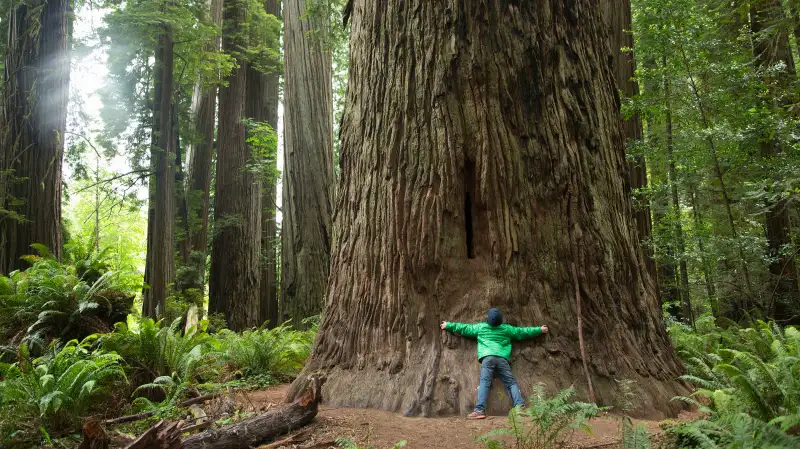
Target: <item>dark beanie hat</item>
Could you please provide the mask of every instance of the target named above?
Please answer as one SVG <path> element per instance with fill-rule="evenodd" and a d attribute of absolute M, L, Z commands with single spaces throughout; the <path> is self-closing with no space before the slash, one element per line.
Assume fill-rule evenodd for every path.
<path fill-rule="evenodd" d="M 499 309 L 495 308 L 491 308 L 488 313 L 487 322 L 490 325 L 495 327 L 501 325 L 503 321 L 502 315 Z"/>

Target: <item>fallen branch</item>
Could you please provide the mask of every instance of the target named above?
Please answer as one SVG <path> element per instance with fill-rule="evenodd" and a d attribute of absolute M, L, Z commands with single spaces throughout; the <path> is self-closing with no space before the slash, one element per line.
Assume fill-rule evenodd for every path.
<path fill-rule="evenodd" d="M 292 403 L 219 429 L 210 429 L 186 439 L 183 443 L 183 449 L 230 449 L 246 447 L 254 447 L 264 442 L 303 426 L 311 422 L 317 414 L 319 404 L 322 400 L 321 389 L 325 379 L 318 376 L 311 376 L 312 387 L 307 390 L 296 400 Z"/>
<path fill-rule="evenodd" d="M 573 261 L 572 266 L 572 272 L 575 290 L 576 302 L 577 322 L 580 352 L 582 360 L 583 368 L 587 380 L 589 399 L 592 403 L 596 402 L 591 378 L 588 367 L 583 336 L 580 289 L 575 263 Z"/>
<path fill-rule="evenodd" d="M 102 423 L 106 426 L 116 425 L 145 419 L 153 416 L 154 412 L 150 411 L 151 412 L 144 412 L 132 415 L 124 416 L 112 419 L 106 420 Z M 178 404 L 178 407 L 183 408 L 211 400 L 221 395 L 223 393 L 218 392 L 199 396 L 195 398 L 188 399 Z"/>

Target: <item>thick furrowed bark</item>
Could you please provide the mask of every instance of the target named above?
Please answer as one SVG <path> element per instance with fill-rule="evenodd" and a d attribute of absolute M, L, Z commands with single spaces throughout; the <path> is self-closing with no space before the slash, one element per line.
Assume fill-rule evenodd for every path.
<path fill-rule="evenodd" d="M 245 139 L 244 119 L 248 64 L 241 58 L 228 80 L 228 85 L 220 89 L 219 102 L 219 147 L 217 153 L 215 204 L 215 232 L 211 259 L 209 312 L 224 312 L 231 329 L 240 330 L 259 325 L 259 301 L 261 225 L 261 213 L 260 182 L 247 166 L 252 163 L 253 157 Z M 225 5 L 225 31 L 223 39 L 223 49 L 232 54 L 245 47 L 249 38 L 245 24 L 247 16 L 246 0 L 234 0 Z"/>
<path fill-rule="evenodd" d="M 617 88 L 625 97 L 630 98 L 639 94 L 639 87 L 637 82 L 634 78 L 636 70 L 636 64 L 634 55 L 632 51 L 623 51 L 623 49 L 633 49 L 634 41 L 632 33 L 632 17 L 630 0 L 615 1 L 609 0 L 601 0 L 600 5 L 606 26 L 609 27 L 609 42 Z M 639 241 L 644 242 L 650 239 L 652 231 L 652 224 L 650 212 L 649 200 L 645 195 L 637 194 L 639 206 L 632 211 Z M 643 189 L 647 187 L 647 165 L 643 156 L 636 156 L 628 165 L 630 186 L 632 190 Z M 643 131 L 642 122 L 637 113 L 623 122 L 623 133 L 626 143 L 633 141 L 640 141 L 643 137 Z M 648 271 L 652 279 L 657 280 L 657 272 L 652 250 L 649 246 L 642 246 Z"/>
<path fill-rule="evenodd" d="M 302 326 L 302 319 L 322 313 L 330 267 L 331 223 L 331 207 L 333 184 L 331 56 L 324 48 L 329 19 L 316 13 L 307 17 L 305 0 L 287 0 L 284 5 L 285 85 L 284 151 L 282 221 L 282 250 L 281 293 L 282 315 L 292 318 L 294 326 Z"/>
<path fill-rule="evenodd" d="M 326 398 L 334 405 L 376 407 L 418 416 L 468 412 L 474 405 L 478 374 L 474 343 L 439 331 L 438 321 L 481 321 L 490 305 L 500 307 L 511 324 L 549 324 L 551 335 L 516 345 L 512 360 L 523 391 L 540 381 L 552 389 L 575 385 L 585 398 L 586 388 L 577 335 L 576 305 L 570 263 L 575 262 L 580 290 L 588 366 L 599 402 L 613 403 L 618 378 L 637 380 L 642 415 L 672 415 L 679 407 L 668 400 L 685 390 L 676 379 L 683 369 L 667 339 L 655 290 L 630 222 L 631 206 L 625 188 L 627 171 L 613 74 L 606 53 L 609 48 L 597 5 L 592 0 L 511 2 L 355 0 L 352 17 L 350 79 L 342 136 L 342 165 L 327 308 L 307 371 L 327 370 Z M 492 399 L 488 411 L 506 413 L 507 408 Z"/>
<path fill-rule="evenodd" d="M 70 58 L 68 46 L 69 2 L 65 0 L 38 0 L 13 6 L 9 14 L 9 30 L 6 54 L 1 150 L 2 157 L 0 171 L 2 208 L 21 216 L 17 219 L 4 214 L 2 218 L 2 239 L 0 247 L 0 272 L 4 273 L 28 267 L 28 263 L 19 258 L 36 252 L 30 246 L 36 243 L 45 245 L 55 257 L 60 259 L 62 251 L 61 218 L 62 168 L 70 74 Z M 31 30 L 40 27 L 38 35 Z"/>

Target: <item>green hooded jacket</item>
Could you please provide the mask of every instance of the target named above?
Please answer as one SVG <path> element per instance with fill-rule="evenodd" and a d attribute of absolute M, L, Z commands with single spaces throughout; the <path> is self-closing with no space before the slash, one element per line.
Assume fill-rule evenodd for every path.
<path fill-rule="evenodd" d="M 445 330 L 470 338 L 477 338 L 478 342 L 477 349 L 479 360 L 489 356 L 497 356 L 510 360 L 512 348 L 511 342 L 538 336 L 542 334 L 542 327 L 518 327 L 507 324 L 502 324 L 496 327 L 484 322 L 474 324 L 470 324 L 447 322 Z"/>

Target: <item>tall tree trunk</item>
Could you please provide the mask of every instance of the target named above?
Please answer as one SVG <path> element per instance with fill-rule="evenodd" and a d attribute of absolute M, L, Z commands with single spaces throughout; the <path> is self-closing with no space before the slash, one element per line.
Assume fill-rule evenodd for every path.
<path fill-rule="evenodd" d="M 30 246 L 37 243 L 45 245 L 59 260 L 62 252 L 61 211 L 62 181 L 62 166 L 70 74 L 69 38 L 68 33 L 70 17 L 68 0 L 33 0 L 26 2 L 18 2 L 11 8 L 9 15 L 3 95 L 3 110 L 0 163 L 0 272 L 4 273 L 28 267 L 19 257 L 36 252 Z"/>
<path fill-rule="evenodd" d="M 260 325 L 259 301 L 261 226 L 260 183 L 253 171 L 247 168 L 253 163 L 253 157 L 246 140 L 244 124 L 248 63 L 241 51 L 248 46 L 249 34 L 247 23 L 247 0 L 226 0 L 224 10 L 223 50 L 237 59 L 237 64 L 219 94 L 219 133 L 214 204 L 215 226 L 211 258 L 209 312 L 223 312 L 231 329 L 238 331 Z"/>
<path fill-rule="evenodd" d="M 508 2 L 401 0 L 378 2 L 355 0 L 352 18 L 349 86 L 342 130 L 341 176 L 327 307 L 306 372 L 327 371 L 326 397 L 333 405 L 381 408 L 425 416 L 469 411 L 474 404 L 478 377 L 474 343 L 439 331 L 440 320 L 483 321 L 489 306 L 501 307 L 511 325 L 549 324 L 551 331 L 545 338 L 515 344 L 512 362 L 523 392 L 542 381 L 551 389 L 576 385 L 584 398 L 586 387 L 578 341 L 577 314 L 571 263 L 577 267 L 588 366 L 598 401 L 611 404 L 616 391 L 613 377 L 638 380 L 643 415 L 672 415 L 681 407 L 668 400 L 684 389 L 676 379 L 683 369 L 667 338 L 655 290 L 631 225 L 631 202 L 624 189 L 627 167 L 620 148 L 623 140 L 599 7 L 593 0 Z M 489 412 L 500 412 L 498 401 L 491 401 Z M 302 379 L 293 385 L 290 396 L 303 385 Z"/>
<path fill-rule="evenodd" d="M 750 2 L 751 14 L 751 28 L 754 38 L 753 52 L 769 91 L 769 98 L 765 100 L 772 103 L 765 105 L 775 110 L 785 107 L 777 101 L 795 79 L 795 69 L 790 46 L 788 32 L 782 27 L 775 26 L 777 22 L 785 19 L 784 9 L 780 0 L 758 0 Z M 785 199 L 768 202 L 765 217 L 765 229 L 768 246 L 768 255 L 771 260 L 769 270 L 775 280 L 775 287 L 770 289 L 773 293 L 770 301 L 773 306 L 769 312 L 778 321 L 800 323 L 800 293 L 797 282 L 794 255 L 785 251 L 785 247 L 791 244 L 791 227 L 788 204 Z M 760 141 L 760 149 L 761 155 L 767 163 L 783 150 L 768 129 L 766 134 Z M 770 68 L 781 62 L 787 66 L 786 72 L 771 75 Z"/>
<path fill-rule="evenodd" d="M 626 98 L 631 98 L 639 95 L 639 86 L 634 78 L 636 71 L 636 63 L 633 51 L 623 51 L 623 49 L 634 49 L 634 39 L 632 33 L 632 14 L 630 0 L 615 1 L 611 0 L 601 0 L 601 9 L 606 25 L 609 29 L 609 39 L 611 53 L 614 59 L 613 66 L 617 87 Z M 648 241 L 652 233 L 652 224 L 649 200 L 644 194 L 637 194 L 636 198 L 639 205 L 633 210 L 637 234 L 640 242 Z M 643 156 L 637 155 L 628 164 L 629 172 L 630 188 L 634 190 L 647 188 L 647 165 Z M 637 113 L 622 122 L 626 143 L 641 141 L 643 137 L 643 128 L 641 119 Z M 652 278 L 657 281 L 657 272 L 652 250 L 650 246 L 643 246 L 647 268 Z"/>
<path fill-rule="evenodd" d="M 717 303 L 716 296 L 715 286 L 711 276 L 709 270 L 705 255 L 705 247 L 704 240 L 702 236 L 702 220 L 700 215 L 699 204 L 697 196 L 697 189 L 694 184 L 690 184 L 689 194 L 690 196 L 696 238 L 699 252 L 702 258 L 701 267 L 703 274 L 707 293 L 712 309 L 712 313 L 715 317 L 719 317 L 719 307 Z"/>
<path fill-rule="evenodd" d="M 267 323 L 268 328 L 274 328 L 279 324 L 277 262 L 277 244 L 276 240 L 277 232 L 276 212 L 277 206 L 277 178 L 273 175 L 277 170 L 276 159 L 272 164 L 271 174 L 263 180 L 262 201 L 262 259 L 260 298 L 261 321 Z M 263 84 L 264 100 L 264 119 L 277 132 L 278 124 L 279 86 L 280 76 L 279 72 L 264 74 L 260 79 Z M 281 17 L 281 0 L 265 0 L 265 12 L 279 18 Z M 280 50 L 276 48 L 276 52 Z"/>
<path fill-rule="evenodd" d="M 146 288 L 143 297 L 143 316 L 155 318 L 164 313 L 169 289 L 175 278 L 174 242 L 175 222 L 175 136 L 173 122 L 174 45 L 170 30 L 168 29 L 158 36 L 155 57 L 154 103 L 151 158 L 152 167 L 148 229 L 148 238 L 145 275 Z"/>
<path fill-rule="evenodd" d="M 282 314 L 292 317 L 294 326 L 302 326 L 301 319 L 322 313 L 330 268 L 331 220 L 333 182 L 331 57 L 325 46 L 329 24 L 329 17 L 318 12 L 306 15 L 306 0 L 287 0 L 284 7 L 285 83 L 284 148 L 282 246 L 281 296 Z"/>
<path fill-rule="evenodd" d="M 192 98 L 192 109 L 193 125 L 200 140 L 189 148 L 187 154 L 188 173 L 186 187 L 187 194 L 184 203 L 187 210 L 189 232 L 182 243 L 182 254 L 185 261 L 193 264 L 198 272 L 198 278 L 204 280 L 206 257 L 208 250 L 208 232 L 211 188 L 216 120 L 217 95 L 218 89 L 216 84 L 206 87 L 210 80 L 198 79 Z M 207 0 L 212 24 L 222 27 L 223 0 Z M 222 38 L 218 36 L 207 45 L 206 51 L 219 51 Z M 204 282 L 194 287 L 202 291 Z M 198 253 L 195 259 L 191 256 L 194 252 Z"/>
<path fill-rule="evenodd" d="M 735 241 L 739 254 L 741 271 L 745 284 L 744 299 L 734 304 L 731 312 L 735 318 L 740 319 L 746 316 L 756 296 L 753 287 L 743 245 L 739 237 L 735 219 L 731 205 L 731 200 L 719 158 L 715 141 L 709 133 L 705 139 L 710 151 L 714 174 L 719 185 L 720 197 L 723 203 L 727 220 L 730 228 L 731 236 Z M 710 130 L 711 124 L 703 99 L 698 88 L 692 68 L 683 48 L 679 48 L 679 51 L 695 104 L 700 115 L 702 128 L 706 131 Z"/>
<path fill-rule="evenodd" d="M 671 88 L 668 74 L 664 78 L 665 122 L 666 145 L 668 162 L 668 176 L 670 186 L 674 233 L 675 240 L 677 245 L 680 274 L 680 285 L 679 289 L 683 318 L 688 320 L 694 328 L 694 315 L 689 294 L 688 272 L 685 252 L 686 252 L 683 228 L 681 221 L 682 216 L 678 191 L 677 169 L 674 154 L 673 127 L 671 103 Z M 662 60 L 665 71 L 668 65 L 665 55 Z"/>

